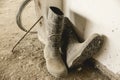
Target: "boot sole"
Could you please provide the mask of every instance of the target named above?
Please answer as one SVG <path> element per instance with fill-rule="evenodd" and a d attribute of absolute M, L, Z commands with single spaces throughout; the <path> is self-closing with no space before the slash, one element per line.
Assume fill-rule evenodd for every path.
<path fill-rule="evenodd" d="M 94 55 L 100 50 L 102 46 L 104 41 L 103 36 L 97 35 L 99 34 L 94 34 L 94 35 L 87 39 L 83 44 L 84 45 L 81 50 L 79 55 L 78 56 L 73 62 L 71 68 L 77 67 L 76 68 L 80 66 L 84 61 L 90 58 Z"/>

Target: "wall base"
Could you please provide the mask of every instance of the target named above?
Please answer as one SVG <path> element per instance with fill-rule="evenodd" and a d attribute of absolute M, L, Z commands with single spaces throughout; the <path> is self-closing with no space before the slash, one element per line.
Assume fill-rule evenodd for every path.
<path fill-rule="evenodd" d="M 93 58 L 91 58 L 90 61 L 91 62 L 95 65 L 96 69 L 97 67 L 99 71 L 100 69 L 100 72 L 107 76 L 112 80 L 120 80 L 120 74 L 115 74 L 112 72 L 105 66 L 98 61 Z"/>

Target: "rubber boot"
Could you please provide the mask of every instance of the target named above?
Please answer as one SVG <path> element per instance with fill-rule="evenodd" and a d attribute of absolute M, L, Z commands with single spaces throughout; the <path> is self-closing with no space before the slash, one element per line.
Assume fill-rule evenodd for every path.
<path fill-rule="evenodd" d="M 61 52 L 60 47 L 61 49 L 60 43 L 61 45 L 61 38 L 63 30 L 64 15 L 62 11 L 59 9 L 55 7 L 50 7 L 49 9 L 46 28 L 47 36 L 47 43 L 45 44 L 44 55 L 46 62 L 47 69 L 49 72 L 51 74 L 56 77 L 64 77 L 66 76 L 68 72 L 67 71 L 66 65 L 64 63 L 62 59 Z"/>
<path fill-rule="evenodd" d="M 64 49 L 61 50 L 64 52 L 65 52 L 65 47 L 66 47 L 66 55 L 63 56 L 66 56 L 66 63 L 69 69 L 70 68 L 75 68 L 80 67 L 81 64 L 86 60 L 90 58 L 98 52 L 101 48 L 103 44 L 104 39 L 102 38 L 104 37 L 98 34 L 94 34 L 88 38 L 86 38 L 88 39 L 82 42 L 79 42 L 77 35 L 74 29 L 74 25 L 70 21 L 69 19 L 65 17 L 65 20 L 64 31 L 62 35 L 63 35 L 63 41 L 62 39 L 63 43 L 61 44 L 63 44 L 62 48 L 64 48 Z"/>
<path fill-rule="evenodd" d="M 45 28 L 46 28 L 46 18 L 48 15 L 48 11 L 50 6 L 54 6 L 62 10 L 63 10 L 63 0 L 48 0 L 50 1 L 46 0 L 34 0 L 35 4 L 35 8 L 37 17 L 37 19 L 41 17 L 39 16 L 43 16 L 43 17 L 38 27 L 37 31 L 38 33 L 37 32 L 38 36 L 38 39 L 44 44 L 46 44 L 47 40 L 47 36 Z"/>

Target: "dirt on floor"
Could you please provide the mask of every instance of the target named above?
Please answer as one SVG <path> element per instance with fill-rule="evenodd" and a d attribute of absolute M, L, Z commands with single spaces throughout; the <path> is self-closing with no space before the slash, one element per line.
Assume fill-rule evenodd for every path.
<path fill-rule="evenodd" d="M 96 69 L 89 65 L 86 65 L 82 70 L 74 71 L 70 72 L 68 76 L 66 78 L 62 78 L 58 79 L 50 75 L 46 69 L 45 58 L 44 60 L 43 53 L 44 45 L 39 41 L 36 34 L 31 34 L 27 35 L 19 45 L 15 48 L 14 53 L 11 52 L 11 51 L 13 47 L 16 43 L 25 33 L 18 28 L 15 21 L 16 15 L 18 11 L 19 7 L 24 0 L 0 0 L 0 80 L 109 80 L 108 78 L 104 76 Z M 29 26 L 30 26 L 35 22 L 36 18 L 34 7 L 34 2 L 32 1 L 26 8 L 24 13 L 23 14 L 23 20 L 24 26 L 28 26 L 27 28 L 31 28 Z"/>

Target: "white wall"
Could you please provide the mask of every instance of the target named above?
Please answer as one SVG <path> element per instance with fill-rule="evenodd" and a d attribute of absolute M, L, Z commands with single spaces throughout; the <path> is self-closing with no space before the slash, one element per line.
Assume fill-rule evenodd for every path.
<path fill-rule="evenodd" d="M 120 73 L 120 0 L 66 0 L 67 6 L 65 6 L 65 12 L 67 16 L 71 18 L 75 25 L 77 24 L 77 30 L 79 30 L 78 33 L 86 38 L 92 34 L 95 33 L 97 33 L 105 35 L 107 37 L 104 48 L 102 50 L 99 55 L 94 56 L 94 58 L 104 65 L 110 70 L 114 73 Z M 81 18 L 84 20 L 76 20 L 76 14 L 80 16 L 79 18 Z M 70 13 L 73 12 L 72 14 Z M 84 30 L 85 28 L 85 32 Z"/>

